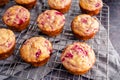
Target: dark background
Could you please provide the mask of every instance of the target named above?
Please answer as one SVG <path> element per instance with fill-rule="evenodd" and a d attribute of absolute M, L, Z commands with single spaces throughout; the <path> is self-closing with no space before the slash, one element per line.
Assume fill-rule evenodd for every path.
<path fill-rule="evenodd" d="M 120 55 L 120 0 L 104 0 L 102 1 L 109 5 L 110 9 L 110 39 L 114 47 Z"/>

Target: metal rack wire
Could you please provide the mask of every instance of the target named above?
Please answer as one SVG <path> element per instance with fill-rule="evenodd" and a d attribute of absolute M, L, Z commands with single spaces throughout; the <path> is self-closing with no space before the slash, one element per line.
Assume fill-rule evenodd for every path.
<path fill-rule="evenodd" d="M 70 26 L 72 24 L 70 24 L 73 18 L 78 15 L 82 13 L 81 12 L 78 4 L 79 0 L 72 0 L 72 3 L 70 11 L 66 14 L 65 13 L 66 21 L 65 26 L 63 31 L 59 36 L 53 37 L 52 38 L 45 35 L 41 33 L 36 24 L 36 19 L 38 15 L 39 14 L 44 11 L 48 9 L 49 9 L 48 5 L 46 0 L 39 0 L 35 8 L 30 11 L 31 13 L 31 21 L 29 26 L 28 29 L 25 30 L 21 32 L 15 32 L 17 41 L 16 48 L 14 52 L 13 56 L 10 57 L 4 60 L 1 60 L 0 63 L 0 74 L 5 76 L 5 75 L 10 77 L 7 78 L 14 77 L 15 77 L 21 80 L 25 79 L 36 80 L 89 80 L 99 78 L 99 80 L 103 80 L 103 79 L 107 80 L 108 74 L 108 65 L 109 53 L 108 55 L 109 43 L 108 41 L 109 37 L 109 7 L 105 4 L 99 15 L 97 15 L 97 17 L 101 23 L 106 29 L 106 31 L 105 31 L 100 28 L 100 30 L 96 36 L 95 37 L 95 38 L 88 41 L 85 41 L 90 45 L 91 45 L 93 49 L 97 51 L 96 54 L 96 58 L 99 60 L 94 64 L 98 67 L 95 67 L 91 68 L 95 70 L 99 69 L 99 63 L 100 65 L 99 59 L 100 57 L 104 57 L 102 56 L 98 54 L 102 51 L 104 51 L 105 55 L 104 58 L 106 59 L 105 65 L 106 77 L 102 77 L 101 75 L 93 76 L 90 69 L 90 71 L 87 74 L 80 76 L 73 75 L 69 73 L 68 72 L 62 65 L 59 58 L 60 56 L 60 54 L 65 47 L 67 45 L 72 43 L 76 41 L 83 41 L 81 40 L 77 40 L 79 39 L 75 38 L 71 31 Z M 41 67 L 35 68 L 30 65 L 26 63 L 20 58 L 19 53 L 19 49 L 24 41 L 33 36 L 43 36 L 49 40 L 53 43 L 53 48 L 54 48 L 52 57 L 51 58 L 45 66 Z M 8 4 L 2 8 L 0 8 L 0 18 L 2 18 L 2 16 L 6 9 L 11 6 L 15 4 L 16 3 L 12 0 L 11 0 L 9 4 Z M 93 45 L 94 41 L 100 41 L 103 40 L 107 40 L 106 47 L 102 46 L 99 43 L 95 45 Z M 4 27 L 7 28 L 2 21 L 1 19 L 0 21 L 0 27 Z M 107 34 L 105 35 L 104 35 L 100 33 L 106 32 L 107 30 Z M 89 78 L 85 78 L 84 76 L 89 76 Z"/>

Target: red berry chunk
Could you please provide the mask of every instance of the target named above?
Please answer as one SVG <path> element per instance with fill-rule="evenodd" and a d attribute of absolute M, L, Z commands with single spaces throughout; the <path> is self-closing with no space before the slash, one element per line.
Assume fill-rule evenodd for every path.
<path fill-rule="evenodd" d="M 87 22 L 87 20 L 83 18 L 82 17 L 81 21 L 86 24 Z"/>
<path fill-rule="evenodd" d="M 47 18 L 50 19 L 51 18 L 48 14 Z"/>
<path fill-rule="evenodd" d="M 65 58 L 62 58 L 62 62 L 65 61 Z"/>
<path fill-rule="evenodd" d="M 41 25 L 44 25 L 45 24 L 43 20 L 41 23 Z"/>
<path fill-rule="evenodd" d="M 73 54 L 71 53 L 67 53 L 65 57 L 68 58 L 73 58 Z"/>
<path fill-rule="evenodd" d="M 40 58 L 39 57 L 41 53 L 41 50 L 39 49 L 36 53 L 36 58 Z"/>
<path fill-rule="evenodd" d="M 52 53 L 52 49 L 49 49 L 50 53 Z"/>
<path fill-rule="evenodd" d="M 21 18 L 18 23 L 18 25 L 20 25 L 24 23 L 24 22 Z"/>
<path fill-rule="evenodd" d="M 84 51 L 84 54 L 87 55 L 89 53 L 86 51 Z"/>
<path fill-rule="evenodd" d="M 97 7 L 101 6 L 100 5 L 100 3 L 98 3 L 94 6 Z"/>
<path fill-rule="evenodd" d="M 85 30 L 88 32 L 89 32 L 89 29 Z"/>
<path fill-rule="evenodd" d="M 17 13 L 16 18 L 18 22 L 15 21 L 16 24 L 20 25 L 24 23 L 24 20 L 19 17 Z"/>
<path fill-rule="evenodd" d="M 7 47 L 9 48 L 12 44 L 12 42 L 8 43 Z"/>
<path fill-rule="evenodd" d="M 54 13 L 57 15 L 62 15 L 60 16 L 64 15 L 62 13 L 57 11 L 57 12 Z"/>
<path fill-rule="evenodd" d="M 71 49 L 77 51 L 79 53 L 84 53 L 82 54 L 87 55 L 89 53 L 86 51 L 82 49 L 84 48 L 81 48 L 77 45 L 76 45 Z"/>

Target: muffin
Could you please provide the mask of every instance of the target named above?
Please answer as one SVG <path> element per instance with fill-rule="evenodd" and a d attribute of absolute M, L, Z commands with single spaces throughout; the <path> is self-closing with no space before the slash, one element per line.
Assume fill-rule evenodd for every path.
<path fill-rule="evenodd" d="M 65 22 L 65 17 L 62 13 L 55 10 L 46 10 L 46 11 L 40 14 L 37 19 L 37 24 L 42 33 L 43 33 L 49 36 L 55 36 L 61 33 L 63 29 Z"/>
<path fill-rule="evenodd" d="M 12 31 L 8 29 L 0 28 L 0 35 L 1 33 L 0 38 L 0 60 L 7 58 L 12 55 L 15 48 L 16 41 L 15 36 L 15 35 Z"/>
<path fill-rule="evenodd" d="M 71 28 L 73 32 L 76 37 L 83 40 L 87 40 L 93 38 L 98 31 L 99 29 L 99 21 L 98 23 L 97 18 L 94 18 L 89 15 L 85 14 L 81 14 L 83 15 L 79 15 L 74 18 L 71 24 Z"/>
<path fill-rule="evenodd" d="M 20 49 L 20 54 L 22 59 L 28 63 L 32 64 L 31 65 L 36 67 L 41 66 L 45 64 L 46 64 L 50 57 L 52 52 L 52 46 L 51 42 L 46 39 L 43 37 L 33 37 L 29 39 L 24 42 Z"/>
<path fill-rule="evenodd" d="M 11 7 L 4 13 L 3 18 L 3 22 L 10 28 L 17 31 L 21 31 L 25 29 L 26 29 L 29 24 L 30 20 L 30 12 L 25 8 L 21 6 L 16 5 Z"/>
<path fill-rule="evenodd" d="M 78 75 L 84 74 L 90 70 L 94 64 L 96 60 L 96 58 L 94 52 L 90 46 L 85 43 L 77 42 L 76 42 L 72 44 L 67 46 L 64 50 L 62 54 L 61 55 L 61 60 L 63 65 L 69 72 L 73 74 Z"/>
<path fill-rule="evenodd" d="M 32 9 L 36 4 L 37 0 L 15 0 L 16 3 L 21 5 L 27 8 L 28 9 Z"/>
<path fill-rule="evenodd" d="M 99 13 L 103 6 L 103 4 L 102 0 L 80 0 L 79 4 L 81 9 L 83 13 L 86 13 L 92 16 L 95 15 L 99 14 Z"/>
<path fill-rule="evenodd" d="M 53 9 L 55 9 L 63 13 L 65 13 L 69 11 L 71 4 L 72 0 L 61 0 L 63 1 L 59 0 L 48 0 L 48 5 Z"/>
<path fill-rule="evenodd" d="M 10 0 L 0 0 L 0 7 L 6 5 L 9 1 Z"/>

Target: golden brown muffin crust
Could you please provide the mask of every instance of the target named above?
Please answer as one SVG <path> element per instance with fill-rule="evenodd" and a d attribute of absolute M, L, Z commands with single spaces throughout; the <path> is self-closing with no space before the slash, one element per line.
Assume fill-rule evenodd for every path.
<path fill-rule="evenodd" d="M 97 18 L 94 18 L 88 15 L 84 14 L 80 15 L 79 15 L 74 18 L 72 22 L 71 26 L 73 33 L 77 34 L 84 37 L 89 37 L 89 35 L 92 35 L 96 33 L 97 31 L 98 33 L 99 25 L 99 24 L 97 20 L 95 19 Z"/>
<path fill-rule="evenodd" d="M 9 0 L 0 0 L 0 6 L 3 6 L 9 2 Z"/>
<path fill-rule="evenodd" d="M 63 13 L 64 13 L 68 12 L 71 6 L 72 0 L 48 0 L 48 3 L 51 9 L 55 9 Z"/>
<path fill-rule="evenodd" d="M 3 54 L 10 50 L 14 45 L 15 43 L 15 35 L 14 34 L 11 30 L 7 29 L 0 28 L 0 35 L 1 33 L 0 38 L 0 54 Z"/>
<path fill-rule="evenodd" d="M 65 7 L 67 7 L 65 6 L 71 4 L 71 0 L 48 0 L 48 4 L 53 8 L 57 9 L 61 9 Z"/>
<path fill-rule="evenodd" d="M 32 9 L 36 4 L 37 0 L 15 0 L 16 3 L 25 7 L 28 9 Z"/>
<path fill-rule="evenodd" d="M 78 74 L 76 75 L 80 74 L 83 74 L 89 70 L 93 65 L 94 64 L 96 59 L 95 56 L 94 52 L 91 47 L 86 44 L 87 43 L 76 42 L 72 44 L 67 46 L 63 52 L 61 56 L 61 60 L 63 64 L 68 70 L 69 71 L 74 74 Z"/>
<path fill-rule="evenodd" d="M 36 0 L 15 0 L 17 3 L 22 4 L 29 4 L 33 2 L 36 2 Z"/>
<path fill-rule="evenodd" d="M 21 6 L 16 5 L 11 7 L 4 13 L 3 18 L 4 23 L 12 28 L 14 28 L 18 30 L 21 30 L 27 27 L 29 23 L 30 18 L 30 14 L 28 10 L 25 8 Z"/>
<path fill-rule="evenodd" d="M 79 3 L 82 8 L 90 11 L 96 10 L 102 8 L 103 4 L 102 0 L 80 0 L 80 3 Z"/>
<path fill-rule="evenodd" d="M 62 13 L 55 10 L 46 10 L 46 11 L 40 14 L 37 19 L 37 23 L 40 30 L 44 33 L 50 36 L 54 36 L 60 33 L 62 30 L 65 23 L 65 17 Z"/>
<path fill-rule="evenodd" d="M 65 18 L 63 14 L 55 10 L 46 10 L 46 11 L 40 14 L 37 20 L 38 25 L 40 29 L 45 29 L 47 31 L 53 31 L 57 29 L 61 29 L 59 28 L 65 24 Z"/>
<path fill-rule="evenodd" d="M 20 52 L 21 56 L 26 62 L 33 63 L 33 66 L 35 62 L 35 64 L 38 63 L 39 63 L 50 57 L 50 55 L 52 51 L 52 44 L 46 39 L 42 37 L 33 37 L 29 39 L 25 41 L 25 42 L 20 49 Z"/>
<path fill-rule="evenodd" d="M 12 31 L 8 29 L 0 28 L 0 35 L 1 33 L 0 38 L 0 60 L 4 59 L 8 57 L 13 54 L 13 50 L 14 52 L 16 42 L 15 35 Z"/>

